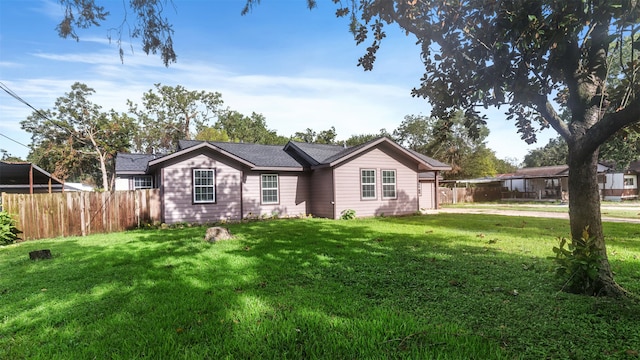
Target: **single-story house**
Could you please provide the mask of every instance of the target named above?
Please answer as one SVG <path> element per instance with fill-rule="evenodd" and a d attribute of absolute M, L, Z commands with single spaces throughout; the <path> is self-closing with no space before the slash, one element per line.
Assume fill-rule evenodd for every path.
<path fill-rule="evenodd" d="M 504 197 L 509 198 L 516 198 L 518 197 L 541 200 L 545 199 L 556 200 L 567 200 L 568 192 L 568 181 L 569 169 L 568 165 L 558 165 L 554 166 L 533 167 L 518 169 L 515 173 L 502 175 L 501 179 L 503 186 L 507 191 Z M 598 182 L 601 187 L 605 180 L 604 173 L 610 169 L 602 164 L 598 164 Z"/>
<path fill-rule="evenodd" d="M 357 216 L 396 215 L 416 213 L 422 208 L 437 208 L 438 172 L 452 169 L 448 165 L 405 148 L 386 137 L 381 137 L 360 145 L 349 147 L 335 145 L 313 144 L 290 141 L 285 146 L 186 140 L 180 141 L 177 152 L 163 156 L 143 154 L 116 154 L 116 190 L 160 188 L 162 222 L 168 223 L 231 220 L 263 216 L 296 216 L 306 214 L 335 219 L 340 218 L 342 210 L 355 210 Z M 431 180 L 427 177 L 421 173 L 433 173 Z"/>
<path fill-rule="evenodd" d="M 46 171 L 31 162 L 8 162 L 0 160 L 0 193 L 27 193 L 25 194 L 63 192 L 64 183 Z"/>
<path fill-rule="evenodd" d="M 639 195 L 638 184 L 638 174 L 640 174 L 640 160 L 631 163 L 627 169 L 623 171 L 612 171 L 605 173 L 605 182 L 600 187 L 603 199 L 613 201 L 619 201 L 629 199 L 638 199 Z"/>

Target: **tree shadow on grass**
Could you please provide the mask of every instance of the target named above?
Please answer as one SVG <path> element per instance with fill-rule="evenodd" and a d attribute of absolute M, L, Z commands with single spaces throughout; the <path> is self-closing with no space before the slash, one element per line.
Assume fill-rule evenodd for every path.
<path fill-rule="evenodd" d="M 213 244 L 203 242 L 204 227 L 175 230 L 137 231 L 100 238 L 25 243 L 18 248 L 24 254 L 33 247 L 50 246 L 55 259 L 49 261 L 7 260 L 0 251 L 0 263 L 5 273 L 20 274 L 20 278 L 0 281 L 3 302 L 0 331 L 0 357 L 37 357 L 46 354 L 69 358 L 139 357 L 234 358 L 458 358 L 569 357 L 613 351 L 638 345 L 639 308 L 631 304 L 599 301 L 556 292 L 551 261 L 534 256 L 505 252 L 486 238 L 475 236 L 483 230 L 468 224 L 461 225 L 459 239 L 452 239 L 439 227 L 456 226 L 436 217 L 410 217 L 349 222 L 325 220 L 284 220 L 228 225 L 238 238 Z M 595 331 L 606 339 L 607 346 L 583 344 L 584 332 Z M 516 224 L 501 220 L 500 237 L 522 235 Z M 605 316 L 615 312 L 616 325 Z M 530 229 L 543 233 L 549 229 Z"/>

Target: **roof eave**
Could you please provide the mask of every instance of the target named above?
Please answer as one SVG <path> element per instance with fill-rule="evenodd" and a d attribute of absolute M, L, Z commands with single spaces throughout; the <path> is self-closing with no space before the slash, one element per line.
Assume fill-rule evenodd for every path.
<path fill-rule="evenodd" d="M 278 171 L 276 172 L 287 171 L 300 172 L 304 171 L 304 167 L 260 167 L 257 166 L 249 168 L 253 171 Z"/>
<path fill-rule="evenodd" d="M 393 141 L 392 141 L 386 137 L 382 137 L 378 139 L 357 150 L 346 155 L 328 164 L 331 168 L 335 166 L 376 146 L 384 142 L 392 146 L 399 151 L 411 158 L 419 164 L 426 166 L 426 169 L 422 169 L 422 171 L 441 171 L 439 170 L 447 171 L 453 169 L 449 167 L 434 166 L 430 164 Z"/>
<path fill-rule="evenodd" d="M 116 171 L 116 175 L 144 175 L 148 173 L 145 171 L 135 171 L 130 170 L 126 171 Z"/>
<path fill-rule="evenodd" d="M 253 169 L 256 165 L 229 152 L 219 147 L 214 145 L 207 142 L 202 142 L 201 144 L 195 145 L 157 159 L 149 161 L 147 171 L 161 163 L 165 161 L 170 160 L 188 153 L 199 150 L 205 148 L 218 152 L 246 166 Z"/>

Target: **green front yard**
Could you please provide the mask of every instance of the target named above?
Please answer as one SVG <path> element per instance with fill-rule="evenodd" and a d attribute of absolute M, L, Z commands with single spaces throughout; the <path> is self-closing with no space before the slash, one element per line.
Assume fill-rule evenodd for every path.
<path fill-rule="evenodd" d="M 640 304 L 633 300 L 615 300 L 576 296 L 558 291 L 562 284 L 554 277 L 555 262 L 548 259 L 558 236 L 568 236 L 567 220 L 477 215 L 441 214 L 425 216 L 338 221 L 317 219 L 279 220 L 228 225 L 237 238 L 212 244 L 202 241 L 205 228 L 139 230 L 123 233 L 27 242 L 0 248 L 0 359 L 130 359 L 135 358 L 170 359 L 298 359 L 313 358 L 336 359 L 504 359 L 637 359 L 640 348 Z M 640 295 L 640 225 L 605 222 L 610 259 L 620 285 Z M 51 249 L 52 260 L 29 261 L 28 252 L 39 249 Z"/>

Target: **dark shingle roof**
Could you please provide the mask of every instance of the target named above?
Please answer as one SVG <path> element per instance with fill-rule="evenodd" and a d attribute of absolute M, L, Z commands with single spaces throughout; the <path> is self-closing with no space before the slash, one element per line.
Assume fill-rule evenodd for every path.
<path fill-rule="evenodd" d="M 139 154 L 121 153 L 117 153 L 115 161 L 115 169 L 116 173 L 143 173 L 146 171 L 148 162 L 155 159 L 159 157 L 159 156 L 151 154 Z"/>
<path fill-rule="evenodd" d="M 298 168 L 302 165 L 285 152 L 282 145 L 267 145 L 248 143 L 216 142 L 208 142 L 208 143 L 250 163 L 257 167 L 294 167 Z M 205 142 L 196 140 L 180 140 L 178 148 L 180 150 L 186 149 Z"/>
<path fill-rule="evenodd" d="M 427 156 L 415 151 L 408 149 L 406 149 L 420 159 L 433 167 L 439 168 L 443 167 L 448 168 L 451 166 L 447 164 L 439 161 Z"/>
<path fill-rule="evenodd" d="M 227 143 L 211 142 L 209 143 L 251 163 L 258 167 L 301 167 L 301 164 L 299 163 L 285 152 L 282 145 L 267 145 L 244 143 Z"/>
<path fill-rule="evenodd" d="M 342 146 L 336 145 L 320 144 L 299 142 L 291 141 L 291 144 L 295 145 L 299 149 L 311 158 L 312 166 L 316 165 L 321 164 L 329 163 L 329 160 L 350 149 Z"/>
<path fill-rule="evenodd" d="M 267 145 L 248 143 L 214 142 L 208 142 L 196 140 L 179 140 L 178 153 L 170 154 L 167 158 L 177 155 L 195 146 L 205 147 L 209 145 L 219 149 L 224 152 L 257 168 L 292 168 L 299 169 L 321 165 L 329 165 L 337 161 L 348 158 L 351 154 L 385 140 L 385 138 L 377 138 L 365 143 L 347 148 L 339 145 L 315 144 L 290 141 L 286 146 L 276 145 Z M 133 154 L 121 154 L 116 157 L 116 173 L 145 173 L 148 162 L 159 158 L 155 155 Z M 448 165 L 414 151 L 407 150 L 414 156 L 437 170 L 444 168 L 451 169 Z M 157 164 L 154 160 L 153 166 Z"/>

